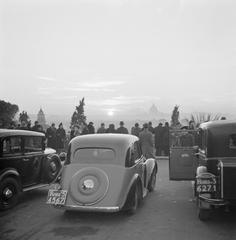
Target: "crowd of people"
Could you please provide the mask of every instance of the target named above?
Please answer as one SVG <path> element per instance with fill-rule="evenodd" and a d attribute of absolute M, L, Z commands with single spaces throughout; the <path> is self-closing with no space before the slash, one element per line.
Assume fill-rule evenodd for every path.
<path fill-rule="evenodd" d="M 47 146 L 55 149 L 59 152 L 65 150 L 66 146 L 69 141 L 75 137 L 82 135 L 91 134 L 115 133 L 126 134 L 131 134 L 139 137 L 140 141 L 140 145 L 142 149 L 142 153 L 147 157 L 162 156 L 169 156 L 169 122 L 160 123 L 155 127 L 152 126 L 152 122 L 144 123 L 141 127 L 139 123 L 135 123 L 133 127 L 129 130 L 125 126 L 124 122 L 121 120 L 117 129 L 113 123 L 110 123 L 106 128 L 105 123 L 101 123 L 101 124 L 96 131 L 93 122 L 89 122 L 89 124 L 82 122 L 71 127 L 69 135 L 67 135 L 62 123 L 59 124 L 57 129 L 54 123 L 44 131 L 42 127 L 37 120 L 31 128 L 31 124 L 26 124 L 23 122 L 14 129 L 18 129 L 36 131 L 45 133 L 47 141 Z M 182 134 L 183 146 L 187 146 L 192 137 L 186 132 L 186 134 Z M 191 121 L 188 127 L 186 130 L 193 130 L 194 127 Z"/>

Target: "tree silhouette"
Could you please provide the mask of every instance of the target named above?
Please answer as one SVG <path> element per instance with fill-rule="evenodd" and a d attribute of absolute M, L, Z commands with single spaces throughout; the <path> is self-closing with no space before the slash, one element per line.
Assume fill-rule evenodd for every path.
<path fill-rule="evenodd" d="M 4 128 L 9 127 L 10 124 L 12 123 L 16 113 L 19 111 L 19 107 L 15 104 L 11 104 L 11 103 L 0 100 L 0 127 Z"/>
<path fill-rule="evenodd" d="M 84 108 L 85 104 L 84 99 L 83 97 L 82 100 L 80 102 L 78 106 L 76 106 L 76 109 L 73 114 L 71 118 L 71 126 L 78 124 L 81 124 L 79 123 L 84 122 L 85 124 L 86 120 L 86 116 L 84 114 Z"/>

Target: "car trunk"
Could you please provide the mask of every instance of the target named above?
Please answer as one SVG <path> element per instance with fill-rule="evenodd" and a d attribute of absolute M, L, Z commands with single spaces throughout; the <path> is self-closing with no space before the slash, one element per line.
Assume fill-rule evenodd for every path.
<path fill-rule="evenodd" d="M 74 163 L 64 166 L 62 177 L 62 189 L 68 190 L 68 195 L 66 205 L 78 205 L 87 206 L 85 205 L 100 207 L 110 207 L 115 206 L 122 207 L 126 199 L 128 193 L 132 178 L 134 175 L 135 168 L 126 168 L 122 166 L 117 165 L 99 164 L 72 164 Z M 80 185 L 84 181 L 80 179 L 92 179 L 95 175 L 95 182 L 97 181 L 96 178 L 101 179 L 101 185 L 107 185 L 107 188 L 102 190 L 101 197 L 95 201 L 90 200 L 88 195 L 88 200 L 82 196 L 87 194 L 85 193 L 80 193 L 83 191 L 79 190 L 80 197 L 79 195 L 79 200 L 74 198 L 73 195 L 74 188 L 79 188 L 76 184 Z M 78 175 L 83 174 L 77 180 L 73 180 Z M 72 190 L 72 184 L 74 184 Z M 91 193 L 91 198 L 93 195 Z"/>

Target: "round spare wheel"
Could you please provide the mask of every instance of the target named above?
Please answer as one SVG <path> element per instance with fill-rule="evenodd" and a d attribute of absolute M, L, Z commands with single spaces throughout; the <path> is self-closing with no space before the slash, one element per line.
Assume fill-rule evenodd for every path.
<path fill-rule="evenodd" d="M 69 191 L 72 198 L 75 201 L 79 204 L 84 205 L 91 205 L 96 203 L 102 200 L 105 196 L 108 190 L 109 184 L 108 176 L 107 175 L 103 170 L 97 168 L 91 167 L 87 167 L 89 168 L 84 168 L 74 174 L 71 179 Z"/>

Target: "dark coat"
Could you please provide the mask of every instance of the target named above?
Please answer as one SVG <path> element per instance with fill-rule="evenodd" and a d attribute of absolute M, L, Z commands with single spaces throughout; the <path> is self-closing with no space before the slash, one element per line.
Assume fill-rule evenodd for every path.
<path fill-rule="evenodd" d="M 58 128 L 56 131 L 56 135 L 57 149 L 63 149 L 64 147 L 66 137 L 66 133 L 64 129 L 62 128 Z"/>
<path fill-rule="evenodd" d="M 49 127 L 46 131 L 47 145 L 49 147 L 56 149 L 57 147 L 56 134 L 56 130 L 57 132 L 56 128 Z"/>
<path fill-rule="evenodd" d="M 120 127 L 116 130 L 116 133 L 124 134 L 128 134 L 128 129 L 122 126 Z"/>

